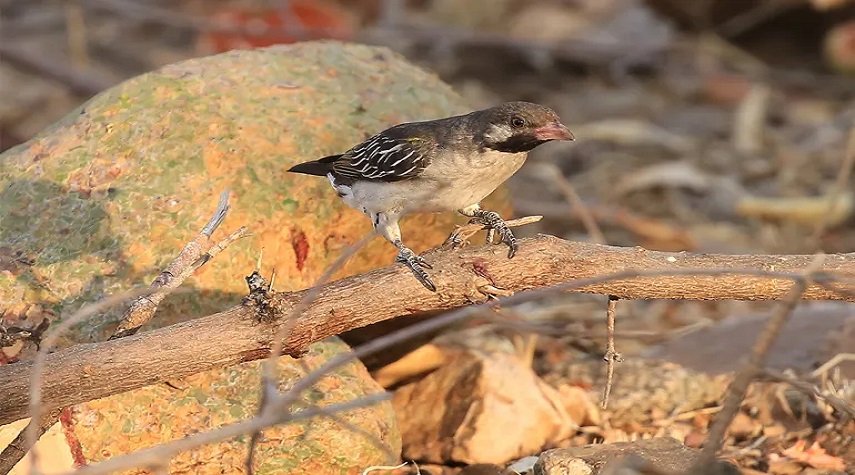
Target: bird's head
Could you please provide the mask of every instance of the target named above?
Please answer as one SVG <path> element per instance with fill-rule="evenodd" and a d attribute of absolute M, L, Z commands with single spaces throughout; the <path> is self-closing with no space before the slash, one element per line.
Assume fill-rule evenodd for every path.
<path fill-rule="evenodd" d="M 571 141 L 575 139 L 574 135 L 561 122 L 557 114 L 551 109 L 541 105 L 527 102 L 511 102 L 473 113 L 474 118 L 477 122 L 484 148 L 497 151 L 512 153 L 528 152 L 543 143 L 554 140 Z"/>

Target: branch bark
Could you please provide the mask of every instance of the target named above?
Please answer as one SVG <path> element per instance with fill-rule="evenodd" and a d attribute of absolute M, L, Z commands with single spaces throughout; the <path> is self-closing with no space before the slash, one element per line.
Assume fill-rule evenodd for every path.
<path fill-rule="evenodd" d="M 486 300 L 497 288 L 515 292 L 560 284 L 577 279 L 638 271 L 668 274 L 654 278 L 626 275 L 580 288 L 576 291 L 613 295 L 622 299 L 767 300 L 782 299 L 793 285 L 792 277 L 806 269 L 815 257 L 811 255 L 708 255 L 661 252 L 565 241 L 554 237 L 540 236 L 522 240 L 517 257 L 509 260 L 500 246 L 484 246 L 452 251 L 432 251 L 424 255 L 434 267 L 432 274 L 440 289 L 435 293 L 427 291 L 401 266 L 393 265 L 325 285 L 297 320 L 284 346 L 284 354 L 299 355 L 312 343 L 342 332 L 402 315 L 455 308 Z M 243 304 L 206 317 L 102 343 L 80 345 L 48 355 L 44 371 L 42 398 L 45 411 L 91 400 L 216 368 L 262 358 L 270 353 L 272 335 L 309 290 L 273 293 L 267 305 Z M 803 299 L 855 301 L 855 254 L 828 255 L 813 284 L 805 290 Z M 29 378 L 33 368 L 32 361 L 0 366 L 0 426 L 27 416 Z M 715 275 L 690 275 L 700 270 L 713 271 Z M 823 284 L 835 282 L 834 291 Z M 263 323 L 259 312 L 267 312 Z"/>

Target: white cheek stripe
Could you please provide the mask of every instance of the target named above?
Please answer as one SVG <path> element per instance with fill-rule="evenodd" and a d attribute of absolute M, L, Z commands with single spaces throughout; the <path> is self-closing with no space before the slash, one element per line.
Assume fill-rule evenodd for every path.
<path fill-rule="evenodd" d="M 485 136 L 493 142 L 502 142 L 511 137 L 512 133 L 511 129 L 505 125 L 498 125 L 492 124 Z"/>

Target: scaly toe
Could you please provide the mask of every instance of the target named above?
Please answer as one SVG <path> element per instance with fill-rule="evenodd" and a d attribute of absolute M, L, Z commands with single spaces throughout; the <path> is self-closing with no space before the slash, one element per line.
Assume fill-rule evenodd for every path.
<path fill-rule="evenodd" d="M 425 268 L 428 269 L 433 269 L 432 265 L 429 264 L 425 259 L 420 256 L 416 256 L 417 260 L 417 262 L 420 266 Z"/>
<path fill-rule="evenodd" d="M 453 249 L 457 249 L 463 247 L 467 244 L 464 238 L 456 230 L 449 235 L 443 243 L 442 247 L 447 247 Z"/>
<path fill-rule="evenodd" d="M 434 292 L 436 291 L 436 287 L 431 280 L 428 273 L 422 268 L 433 268 L 420 256 L 416 255 L 413 251 L 408 248 L 402 248 L 396 258 L 396 262 L 403 264 L 408 267 L 419 282 L 427 289 Z"/>
<path fill-rule="evenodd" d="M 518 249 L 518 245 L 516 241 L 515 240 L 508 244 L 509 249 L 508 253 L 508 257 L 509 259 L 513 258 L 516 253 Z"/>
<path fill-rule="evenodd" d="M 489 228 L 488 229 L 486 233 L 486 243 L 489 244 L 494 244 L 495 242 L 495 235 L 496 231 L 493 227 Z"/>

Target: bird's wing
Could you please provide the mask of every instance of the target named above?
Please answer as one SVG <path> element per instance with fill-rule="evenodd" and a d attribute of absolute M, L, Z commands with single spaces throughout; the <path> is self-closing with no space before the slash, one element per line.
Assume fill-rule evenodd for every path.
<path fill-rule="evenodd" d="M 428 164 L 428 160 L 420 146 L 420 139 L 414 138 L 394 138 L 386 134 L 382 133 L 370 138 L 350 150 L 334 163 L 333 170 L 335 174 L 356 180 L 367 180 L 392 182 L 412 178 L 419 175 Z"/>

